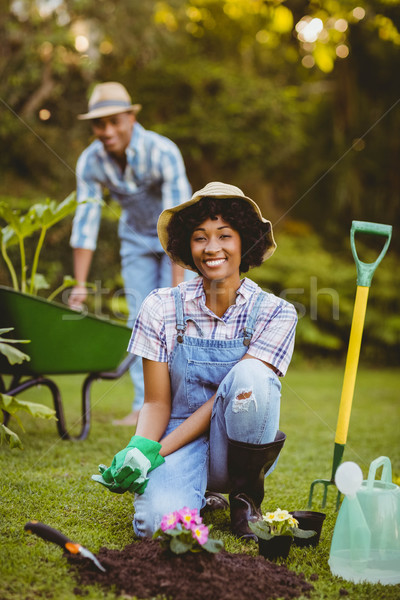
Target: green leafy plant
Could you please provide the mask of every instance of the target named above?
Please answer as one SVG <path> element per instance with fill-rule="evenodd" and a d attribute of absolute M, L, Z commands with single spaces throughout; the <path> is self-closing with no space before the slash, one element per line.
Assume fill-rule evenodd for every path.
<path fill-rule="evenodd" d="M 24 401 L 16 398 L 7 394 L 0 393 L 0 409 L 15 417 L 20 427 L 24 431 L 23 425 L 16 414 L 19 410 L 27 412 L 34 417 L 50 419 L 55 419 L 55 410 L 47 407 L 41 404 Z M 15 340 L 3 337 L 3 334 L 10 332 L 14 328 L 2 328 L 0 331 L 0 354 L 4 355 L 10 364 L 20 364 L 25 360 L 29 361 L 30 357 L 26 354 L 13 346 L 13 344 L 22 343 L 29 343 L 29 340 Z M 16 447 L 23 449 L 21 441 L 17 434 L 2 423 L 0 423 L 0 445 L 4 441 L 12 448 Z"/>
<path fill-rule="evenodd" d="M 0 328 L 0 354 L 3 354 L 7 359 L 10 364 L 21 364 L 25 360 L 30 361 L 30 357 L 17 348 L 15 348 L 12 344 L 29 343 L 29 340 L 16 340 L 3 337 L 3 334 L 9 333 L 14 328 Z"/>
<path fill-rule="evenodd" d="M 286 536 L 302 538 L 308 538 L 313 536 L 316 532 L 312 530 L 303 530 L 298 527 L 298 522 L 288 511 L 278 508 L 273 512 L 269 512 L 263 515 L 262 518 L 254 522 L 249 522 L 250 529 L 260 538 L 267 540 L 269 540 L 277 536 Z"/>
<path fill-rule="evenodd" d="M 162 519 L 160 527 L 153 535 L 153 539 L 160 539 L 162 544 L 176 554 L 182 554 L 188 552 L 198 552 L 205 550 L 211 553 L 218 553 L 223 547 L 223 542 L 209 537 L 210 528 L 203 524 L 202 519 L 197 510 L 185 507 L 180 510 L 164 515 Z"/>
<path fill-rule="evenodd" d="M 41 203 L 37 203 L 30 207 L 28 211 L 23 214 L 18 210 L 14 210 L 5 202 L 0 202 L 0 217 L 8 224 L 0 231 L 0 241 L 1 253 L 10 273 L 14 289 L 32 294 L 36 294 L 39 289 L 48 289 L 48 285 L 44 276 L 37 272 L 40 254 L 42 249 L 47 231 L 54 225 L 69 215 L 73 213 L 77 205 L 75 191 L 59 204 L 49 199 Z M 24 242 L 26 238 L 31 236 L 34 232 L 40 232 L 33 258 L 28 280 L 28 267 Z M 20 282 L 8 253 L 8 247 L 18 243 L 21 263 Z M 77 284 L 76 280 L 67 275 L 63 283 L 51 297 L 52 298 L 66 288 Z"/>

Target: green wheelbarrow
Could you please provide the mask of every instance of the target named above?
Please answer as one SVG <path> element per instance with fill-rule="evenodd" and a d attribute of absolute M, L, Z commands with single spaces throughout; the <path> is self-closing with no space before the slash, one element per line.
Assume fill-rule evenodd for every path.
<path fill-rule="evenodd" d="M 0 286 L 0 328 L 14 328 L 13 338 L 31 341 L 22 350 L 30 356 L 30 360 L 18 365 L 10 365 L 4 356 L 0 356 L 0 392 L 15 396 L 30 388 L 41 385 L 47 387 L 51 393 L 56 413 L 58 433 L 63 440 L 83 440 L 87 438 L 90 427 L 90 392 L 92 383 L 99 379 L 117 379 L 127 371 L 136 358 L 126 352 L 131 332 L 130 328 L 111 320 L 77 312 L 61 304 Z M 88 374 L 82 385 L 81 429 L 78 435 L 71 437 L 66 428 L 61 392 L 53 379 L 49 376 L 67 374 Z M 10 383 L 6 385 L 3 375 L 11 375 Z M 7 424 L 9 416 L 6 412 L 3 423 Z"/>

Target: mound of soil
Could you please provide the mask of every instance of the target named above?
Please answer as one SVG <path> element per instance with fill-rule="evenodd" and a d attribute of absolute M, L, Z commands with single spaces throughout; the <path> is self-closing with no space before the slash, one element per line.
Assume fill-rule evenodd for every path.
<path fill-rule="evenodd" d="M 153 598 L 158 595 L 174 600 L 203 600 L 208 597 L 214 600 L 237 600 L 241 598 L 250 598 L 254 600 L 267 600 L 276 598 L 289 599 L 309 594 L 313 587 L 310 583 L 306 582 L 303 574 L 296 574 L 285 566 L 272 563 L 260 556 L 255 557 L 245 554 L 232 554 L 223 550 L 217 554 L 210 554 L 206 552 L 175 555 L 161 547 L 157 541 L 144 540 L 126 546 L 122 551 L 101 548 L 97 556 L 107 573 L 100 572 L 90 560 L 69 556 L 68 560 L 74 567 L 74 573 L 81 585 L 90 585 L 96 583 L 107 589 L 113 588 L 120 595 L 142 598 Z M 76 588 L 75 595 L 85 595 L 84 589 Z"/>

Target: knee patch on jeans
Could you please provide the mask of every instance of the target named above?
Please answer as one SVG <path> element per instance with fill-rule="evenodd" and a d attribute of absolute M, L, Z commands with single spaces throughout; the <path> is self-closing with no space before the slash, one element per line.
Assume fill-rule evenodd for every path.
<path fill-rule="evenodd" d="M 232 412 L 236 413 L 243 412 L 247 412 L 254 403 L 254 408 L 257 413 L 257 402 L 254 394 L 252 389 L 248 390 L 249 389 L 241 389 L 236 393 L 232 403 Z"/>

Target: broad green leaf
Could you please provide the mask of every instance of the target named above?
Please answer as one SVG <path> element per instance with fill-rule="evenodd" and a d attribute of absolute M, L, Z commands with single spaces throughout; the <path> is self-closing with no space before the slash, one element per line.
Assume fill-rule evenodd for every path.
<path fill-rule="evenodd" d="M 55 419 L 55 410 L 44 405 L 25 401 L 6 394 L 0 394 L 0 409 L 4 410 L 13 416 L 17 411 L 22 410 L 32 415 L 30 416 L 47 419 Z"/>
<path fill-rule="evenodd" d="M 8 225 L 2 229 L 2 240 L 1 242 L 4 247 L 7 247 L 14 244 L 18 242 L 18 237 L 15 232 L 15 229 L 10 225 Z"/>
<path fill-rule="evenodd" d="M 171 537 L 173 537 L 178 536 L 182 534 L 182 531 L 177 528 L 173 528 L 175 529 L 169 529 L 164 532 L 162 532 Z"/>
<path fill-rule="evenodd" d="M 64 218 L 70 214 L 75 211 L 77 204 L 76 196 L 76 192 L 72 192 L 71 194 L 60 203 L 56 207 L 55 215 L 58 221 Z"/>
<path fill-rule="evenodd" d="M 208 538 L 207 542 L 206 543 L 202 545 L 202 548 L 211 553 L 216 553 L 222 550 L 224 546 L 222 540 L 212 539 L 214 538 Z"/>
<path fill-rule="evenodd" d="M 49 289 L 50 286 L 46 279 L 44 275 L 37 272 L 34 276 L 34 283 L 33 288 L 36 292 L 38 290 Z M 28 279 L 28 284 L 30 284 L 32 279 Z"/>
<path fill-rule="evenodd" d="M 9 341 L 6 342 L 0 341 L 0 354 L 4 355 L 7 359 L 10 364 L 12 365 L 16 364 L 20 364 L 24 361 L 31 361 L 30 357 L 19 349 L 9 345 Z M 12 343 L 17 343 L 17 340 L 13 340 Z"/>
<path fill-rule="evenodd" d="M 257 521 L 258 522 L 248 522 L 249 527 L 257 536 L 267 540 L 272 539 L 270 538 L 275 537 L 269 533 L 269 528 L 267 524 L 265 522 L 261 522 Z"/>
<path fill-rule="evenodd" d="M 16 448 L 23 449 L 21 441 L 18 435 L 3 424 L 0 424 L 0 445 L 3 441 L 9 445 L 11 449 Z"/>
<path fill-rule="evenodd" d="M 315 535 L 316 535 L 316 531 L 312 530 L 303 530 L 299 528 L 295 528 L 294 531 L 294 536 L 300 538 L 309 538 Z"/>
<path fill-rule="evenodd" d="M 73 212 L 77 205 L 75 192 L 73 192 L 63 201 L 60 204 L 53 200 L 47 199 L 43 202 L 35 204 L 22 216 L 19 210 L 12 210 L 10 206 L 4 202 L 0 203 L 0 217 L 4 219 L 8 224 L 2 231 L 2 242 L 6 247 L 18 242 L 18 236 L 24 238 L 43 228 L 47 229 Z"/>
<path fill-rule="evenodd" d="M 18 214 L 18 218 L 13 219 L 2 231 L 2 244 L 6 247 L 17 243 L 19 238 L 29 237 L 33 233 L 41 228 L 41 225 L 33 217 L 29 212 L 25 215 L 20 216 L 17 210 Z"/>
<path fill-rule="evenodd" d="M 29 211 L 37 222 L 40 224 L 40 227 L 49 228 L 73 212 L 77 205 L 75 191 L 59 204 L 52 200 L 47 199 L 45 202 L 33 205 Z"/>
<path fill-rule="evenodd" d="M 184 541 L 177 537 L 172 537 L 170 544 L 170 550 L 176 554 L 182 554 L 190 550 L 192 546 L 192 544 Z"/>
<path fill-rule="evenodd" d="M 20 218 L 20 210 L 13 210 L 6 202 L 0 202 L 0 217 L 10 225 L 13 227 L 18 227 L 18 223 Z"/>

